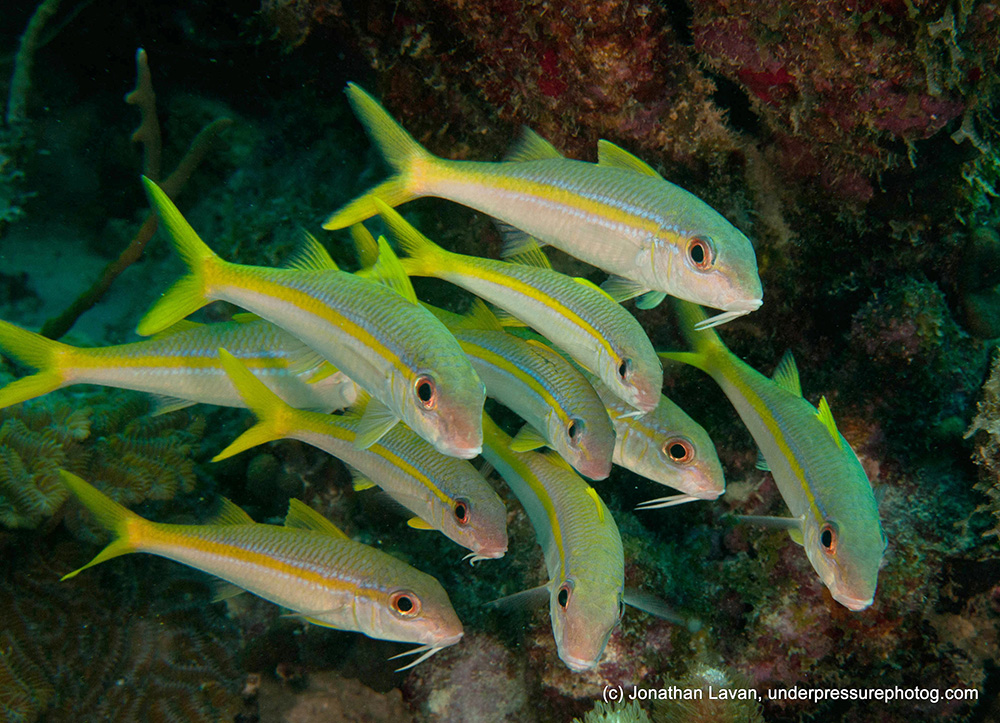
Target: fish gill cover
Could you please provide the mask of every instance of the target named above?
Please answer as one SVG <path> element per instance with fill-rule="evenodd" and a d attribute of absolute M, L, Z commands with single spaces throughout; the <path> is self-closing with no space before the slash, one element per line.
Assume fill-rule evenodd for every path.
<path fill-rule="evenodd" d="M 202 406 L 149 421 L 144 401 L 127 393 L 61 391 L 3 412 L 2 550 L 0 720 L 103 720 L 109 710 L 149 720 L 168 697 L 192 720 L 293 720 L 317 706 L 378 720 L 563 721 L 585 717 L 606 690 L 757 690 L 763 704 L 729 710 L 733 720 L 792 721 L 804 715 L 855 720 L 996 719 L 1000 554 L 996 543 L 995 378 L 982 390 L 1000 327 L 997 99 L 1000 9 L 991 1 L 760 2 L 700 0 L 683 3 L 462 0 L 354 3 L 322 0 L 140 5 L 49 1 L 15 4 L 0 15 L 0 87 L 7 101 L 0 133 L 0 319 L 86 347 L 128 342 L 139 317 L 181 272 L 163 238 L 154 238 L 139 173 L 165 182 L 177 165 L 188 170 L 171 194 L 194 227 L 224 259 L 275 267 L 292 255 L 302 226 L 315 232 L 329 213 L 382 180 L 386 173 L 341 92 L 348 80 L 366 89 L 430 152 L 452 160 L 497 161 L 526 125 L 571 158 L 595 162 L 598 139 L 609 139 L 707 203 L 752 240 L 765 293 L 762 308 L 720 328 L 727 347 L 765 375 L 792 349 L 809 403 L 825 399 L 874 486 L 889 543 L 873 606 L 857 613 L 837 605 L 787 534 L 734 523 L 733 515 L 781 516 L 786 508 L 769 474 L 757 469 L 754 442 L 713 382 L 696 371 L 667 366 L 664 390 L 710 433 L 727 476 L 727 492 L 717 500 L 642 513 L 631 509 L 661 492 L 650 483 L 619 468 L 596 486 L 623 535 L 626 586 L 653 592 L 700 625 L 697 631 L 628 609 L 595 670 L 574 674 L 558 660 L 546 611 L 529 609 L 500 615 L 481 604 L 546 582 L 544 568 L 526 515 L 502 483 L 511 546 L 503 559 L 461 566 L 461 550 L 438 534 L 412 529 L 376 491 L 352 491 L 348 472 L 337 461 L 298 442 L 282 442 L 213 466 L 204 462 L 252 424 L 248 414 Z M 113 562 L 63 584 L 56 580 L 94 554 L 93 527 L 78 541 L 59 522 L 86 519 L 45 476 L 54 458 L 97 485 L 106 477 L 147 517 L 170 522 L 204 522 L 224 494 L 260 520 L 279 520 L 290 497 L 300 497 L 362 542 L 376 545 L 441 580 L 467 630 L 464 640 L 404 674 L 392 674 L 399 645 L 290 621 L 273 605 L 245 595 L 211 606 L 209 582 L 179 565 L 140 558 Z M 503 241 L 488 218 L 451 203 L 424 199 L 400 208 L 409 221 L 447 250 L 497 259 Z M 769 691 L 894 688 L 941 692 L 941 700 L 848 701 L 771 700 Z M 658 349 L 686 350 L 667 304 L 635 314 Z M 469 297 L 447 285 L 416 279 L 420 299 L 463 312 Z M 654 720 L 698 720 L 690 705 L 648 697 L 638 702 Z M 604 275 L 565 255 L 550 253 L 556 269 L 600 283 Z M 323 240 L 340 265 L 357 268 L 346 234 Z M 121 98 L 138 86 L 144 117 L 141 148 L 128 143 L 140 119 Z M 148 79 L 135 82 L 138 47 L 147 51 Z M 942 699 L 951 690 L 978 692 L 978 702 Z M 213 306 L 203 319 L 229 319 L 234 308 Z M 28 373 L 4 359 L 4 382 Z"/>

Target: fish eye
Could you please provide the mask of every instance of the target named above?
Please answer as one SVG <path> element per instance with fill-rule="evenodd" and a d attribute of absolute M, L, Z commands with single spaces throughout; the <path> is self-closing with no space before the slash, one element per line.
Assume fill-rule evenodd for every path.
<path fill-rule="evenodd" d="M 623 380 L 627 380 L 631 373 L 633 365 L 632 359 L 624 358 L 620 362 L 617 371 L 619 378 Z"/>
<path fill-rule="evenodd" d="M 573 419 L 569 423 L 567 429 L 567 435 L 572 443 L 576 444 L 582 434 L 584 428 L 584 424 L 583 420 Z"/>
<path fill-rule="evenodd" d="M 693 446 L 689 440 L 679 437 L 668 439 L 663 445 L 662 450 L 671 462 L 678 464 L 686 464 L 691 462 L 694 458 L 695 454 Z"/>
<path fill-rule="evenodd" d="M 421 606 L 419 599 L 413 592 L 405 591 L 397 591 L 391 594 L 389 602 L 392 610 L 398 617 L 405 618 L 412 618 L 419 614 Z"/>
<path fill-rule="evenodd" d="M 564 609 L 567 608 L 571 592 L 571 587 L 569 583 L 564 583 L 559 590 L 557 596 L 557 601 L 560 607 Z"/>
<path fill-rule="evenodd" d="M 460 498 L 455 501 L 453 508 L 454 515 L 457 522 L 462 525 L 466 525 L 469 523 L 471 516 L 471 507 L 468 501 L 462 498 Z"/>
<path fill-rule="evenodd" d="M 821 527 L 819 539 L 820 544 L 825 552 L 830 555 L 836 552 L 838 537 L 836 526 L 832 522 L 827 522 Z"/>
<path fill-rule="evenodd" d="M 421 374 L 416 379 L 414 383 L 414 391 L 421 406 L 428 410 L 433 409 L 436 405 L 436 386 L 432 377 L 426 374 Z"/>
<path fill-rule="evenodd" d="M 697 270 L 704 271 L 710 269 L 714 263 L 714 248 L 711 239 L 706 236 L 695 236 L 689 241 L 687 249 L 688 258 Z"/>

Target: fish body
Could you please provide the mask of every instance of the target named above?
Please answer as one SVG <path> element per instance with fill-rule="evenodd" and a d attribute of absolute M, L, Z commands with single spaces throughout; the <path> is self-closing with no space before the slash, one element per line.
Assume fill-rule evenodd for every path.
<path fill-rule="evenodd" d="M 644 329 L 627 310 L 589 282 L 573 278 L 549 268 L 543 253 L 535 247 L 530 263 L 511 263 L 448 252 L 425 237 L 391 208 L 375 198 L 375 203 L 390 233 L 410 257 L 401 259 L 407 275 L 431 276 L 454 283 L 500 308 L 534 329 L 564 350 L 585 368 L 601 379 L 619 396 L 637 409 L 649 411 L 658 404 L 662 382 L 662 367 Z"/>
<path fill-rule="evenodd" d="M 138 333 L 145 335 L 158 332 L 213 300 L 226 300 L 244 308 L 288 331 L 368 391 L 379 402 L 368 405 L 367 427 L 358 440 L 361 447 L 373 442 L 400 419 L 445 454 L 465 458 L 475 457 L 481 449 L 481 414 L 486 392 L 457 342 L 434 316 L 386 286 L 336 269 L 318 242 L 306 247 L 308 268 L 275 269 L 224 262 L 205 245 L 168 198 L 154 183 L 144 178 L 150 198 L 179 253 L 192 272 L 175 283 L 140 322 Z"/>
<path fill-rule="evenodd" d="M 94 348 L 79 348 L 52 340 L 0 320 L 0 347 L 13 357 L 41 371 L 17 381 L 0 390 L 0 408 L 61 388 L 77 384 L 95 384 L 150 393 L 163 397 L 162 412 L 197 403 L 241 407 L 243 402 L 225 374 L 218 357 L 218 347 L 225 347 L 241 360 L 254 375 L 292 406 L 329 412 L 352 405 L 358 397 L 358 386 L 295 337 L 262 318 L 206 324 L 183 321 L 152 339 L 126 344 Z"/>
<path fill-rule="evenodd" d="M 559 656 L 570 669 L 581 672 L 597 666 L 612 631 L 619 623 L 623 612 L 624 580 L 624 558 L 621 538 L 611 513 L 595 491 L 553 452 L 516 452 L 509 449 L 511 438 L 484 415 L 484 456 L 506 481 L 525 509 L 536 532 L 536 538 L 544 553 L 549 580 L 550 616 Z"/>
<path fill-rule="evenodd" d="M 452 330 L 487 388 L 487 394 L 501 402 L 525 420 L 529 426 L 528 434 L 521 435 L 530 441 L 532 429 L 579 472 L 592 479 L 605 479 L 610 475 L 615 435 L 615 430 L 600 399 L 580 372 L 550 348 L 541 343 L 520 339 L 502 331 L 478 330 Z"/>
<path fill-rule="evenodd" d="M 387 554 L 354 541 L 308 507 L 293 500 L 284 526 L 259 524 L 227 500 L 220 516 L 213 524 L 187 525 L 156 523 L 134 514 L 73 474 L 61 472 L 65 484 L 113 535 L 112 541 L 92 562 L 62 578 L 72 578 L 84 569 L 121 555 L 140 551 L 171 559 L 208 573 L 292 611 L 313 624 L 362 633 L 377 639 L 419 643 L 439 649 L 460 641 L 463 628 L 438 581 Z"/>
<path fill-rule="evenodd" d="M 480 558 L 501 558 L 507 549 L 506 510 L 498 495 L 468 461 L 442 454 L 404 425 L 396 425 L 371 446 L 360 450 L 354 443 L 361 423 L 359 414 L 332 415 L 293 409 L 266 388 L 233 356 L 222 350 L 220 354 L 224 367 L 247 407 L 257 416 L 259 422 L 215 457 L 214 461 L 224 459 L 263 443 L 285 438 L 296 439 L 321 449 L 351 466 L 357 488 L 372 484 L 379 486 L 391 497 L 415 514 L 421 525 L 436 529 Z"/>
<path fill-rule="evenodd" d="M 605 387 L 601 382 L 594 380 L 593 385 L 606 407 L 615 427 L 614 463 L 646 478 L 681 491 L 685 497 L 709 500 L 715 499 L 725 492 L 724 474 L 714 446 L 707 432 L 675 403 L 663 394 L 655 410 L 638 415 Z"/>
<path fill-rule="evenodd" d="M 434 156 L 421 147 L 372 97 L 352 83 L 346 91 L 352 107 L 396 175 L 331 215 L 324 228 L 341 229 L 375 214 L 372 197 L 376 195 L 392 206 L 423 196 L 444 197 L 488 214 L 575 257 L 636 284 L 635 295 L 650 291 L 669 294 L 730 312 L 720 322 L 759 308 L 762 294 L 754 252 L 748 239 L 706 203 L 683 189 L 666 181 L 645 163 L 609 143 L 600 142 L 598 164 L 566 159 L 539 136 L 530 133 L 508 161 L 497 163 L 446 160 Z"/>
<path fill-rule="evenodd" d="M 731 401 L 756 442 L 791 514 L 789 530 L 803 545 L 812 566 L 837 601 L 852 610 L 862 610 L 872 604 L 879 570 L 887 542 L 881 527 L 877 505 L 869 479 L 852 448 L 836 427 L 825 398 L 817 409 L 802 397 L 794 361 L 787 354 L 772 381 L 729 352 L 714 331 L 694 331 L 694 327 L 705 315 L 696 305 L 678 302 L 682 329 L 695 350 L 689 353 L 666 353 L 661 356 L 694 365 L 712 376 Z"/>

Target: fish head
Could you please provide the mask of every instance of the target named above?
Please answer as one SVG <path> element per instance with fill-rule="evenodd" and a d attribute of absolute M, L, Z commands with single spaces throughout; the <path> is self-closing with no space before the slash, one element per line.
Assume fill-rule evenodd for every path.
<path fill-rule="evenodd" d="M 808 524 L 803 531 L 803 539 L 808 558 L 823 582 L 827 586 L 835 600 L 853 611 L 860 611 L 872 605 L 877 585 L 877 577 L 888 542 L 882 529 L 875 509 L 874 519 L 870 514 L 848 514 L 828 518 L 820 524 Z"/>
<path fill-rule="evenodd" d="M 638 344 L 628 349 L 613 349 L 611 354 L 602 354 L 600 361 L 601 367 L 598 371 L 598 375 L 616 396 L 627 402 L 633 407 L 645 413 L 655 409 L 660 399 L 663 382 L 662 365 L 647 337 L 644 344 Z"/>
<path fill-rule="evenodd" d="M 658 440 L 656 459 L 657 467 L 655 480 L 668 485 L 699 499 L 712 500 L 718 498 L 725 490 L 724 474 L 713 445 L 705 433 L 705 439 L 699 439 L 694 435 L 673 432 L 662 436 Z"/>
<path fill-rule="evenodd" d="M 603 406 L 595 405 L 594 414 L 587 414 L 586 419 L 581 416 L 564 416 L 552 409 L 547 419 L 548 439 L 553 440 L 553 446 L 575 470 L 585 477 L 595 480 L 607 479 L 611 472 L 615 440 L 615 431 Z"/>
<path fill-rule="evenodd" d="M 410 574 L 398 584 L 371 592 L 369 611 L 358 611 L 357 619 L 371 624 L 371 630 L 361 630 L 374 638 L 404 642 L 415 642 L 439 648 L 458 643 L 464 632 L 462 624 L 454 610 L 446 592 L 435 578 L 412 569 Z"/>
<path fill-rule="evenodd" d="M 439 365 L 435 370 L 421 369 L 404 383 L 403 396 L 404 422 L 443 454 L 464 459 L 472 459 L 480 453 L 482 448 L 482 413 L 486 395 L 485 387 L 456 343 L 461 359 L 451 366 Z"/>
<path fill-rule="evenodd" d="M 497 559 L 503 557 L 507 550 L 508 544 L 506 525 L 506 509 L 500 498 L 470 464 L 469 475 L 476 476 L 475 484 L 462 485 L 462 491 L 449 498 L 446 503 L 438 506 L 439 528 L 446 536 L 474 553 L 477 558 Z"/>
<path fill-rule="evenodd" d="M 701 204 L 709 213 L 685 219 L 680 226 L 662 229 L 653 247 L 651 264 L 657 289 L 667 290 L 671 295 L 730 313 L 727 319 L 754 311 L 762 305 L 762 289 L 754 250 L 747 237 L 715 211 Z"/>
<path fill-rule="evenodd" d="M 559 657 L 572 671 L 581 672 L 592 669 L 597 666 L 612 632 L 620 622 L 624 609 L 622 585 L 602 585 L 599 581 L 570 576 L 554 587 L 550 599 L 550 615 Z"/>

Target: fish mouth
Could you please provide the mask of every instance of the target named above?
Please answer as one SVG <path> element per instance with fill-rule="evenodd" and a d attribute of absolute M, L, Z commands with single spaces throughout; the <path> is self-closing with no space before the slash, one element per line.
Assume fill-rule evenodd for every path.
<path fill-rule="evenodd" d="M 577 658 L 573 656 L 566 655 L 562 657 L 563 662 L 574 672 L 585 672 L 593 669 L 597 666 L 598 662 L 597 660 L 589 660 Z"/>
<path fill-rule="evenodd" d="M 862 599 L 843 594 L 835 594 L 834 599 L 841 604 L 848 608 L 849 610 L 857 612 L 865 609 L 872 605 L 873 601 L 873 596 L 866 599 Z"/>
<path fill-rule="evenodd" d="M 600 459 L 590 459 L 582 462 L 577 469 L 582 475 L 592 480 L 603 480 L 610 476 L 612 469 L 612 464 L 610 459 L 606 460 Z"/>
<path fill-rule="evenodd" d="M 448 443 L 442 443 L 435 446 L 438 450 L 445 455 L 462 459 L 472 459 L 478 456 L 482 450 L 482 445 L 474 447 L 464 446 Z"/>
<path fill-rule="evenodd" d="M 507 546 L 501 548 L 488 548 L 475 551 L 469 553 L 462 558 L 463 561 L 468 560 L 472 567 L 478 562 L 489 559 L 498 559 L 504 557 L 507 551 Z"/>

